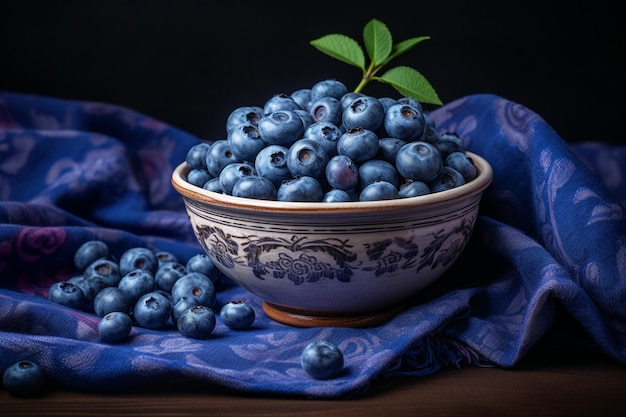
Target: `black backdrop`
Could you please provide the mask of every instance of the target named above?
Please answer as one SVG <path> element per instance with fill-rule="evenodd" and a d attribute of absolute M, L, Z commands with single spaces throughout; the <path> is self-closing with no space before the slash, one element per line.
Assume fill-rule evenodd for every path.
<path fill-rule="evenodd" d="M 626 143 L 622 131 L 625 64 L 624 17 L 617 10 L 617 2 L 600 0 L 584 3 L 582 7 L 560 6 L 550 0 L 502 1 L 333 1 L 283 2 L 130 0 L 122 1 L 51 1 L 13 0 L 0 2 L 0 89 L 76 99 L 109 102 L 129 107 L 207 139 L 223 138 L 224 123 L 228 112 L 239 105 L 261 105 L 273 94 L 309 87 L 323 78 L 337 78 L 353 89 L 360 79 L 359 70 L 321 54 L 308 41 L 329 33 L 345 33 L 361 43 L 363 25 L 373 17 L 386 23 L 397 41 L 424 34 L 432 37 L 394 63 L 415 67 L 430 80 L 444 102 L 475 93 L 494 93 L 525 105 L 543 116 L 569 142 L 590 140 Z M 374 95 L 397 95 L 388 85 L 373 85 L 364 91 Z"/>

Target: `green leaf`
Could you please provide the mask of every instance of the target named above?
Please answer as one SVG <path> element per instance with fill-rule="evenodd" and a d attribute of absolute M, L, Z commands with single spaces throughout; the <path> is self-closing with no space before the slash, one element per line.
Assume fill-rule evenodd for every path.
<path fill-rule="evenodd" d="M 384 62 L 388 57 L 392 50 L 392 42 L 393 42 L 391 33 L 386 25 L 377 19 L 373 19 L 367 23 L 363 31 L 363 37 L 364 43 L 373 67 L 375 67 Z"/>
<path fill-rule="evenodd" d="M 365 71 L 365 58 L 362 47 L 353 39 L 345 35 L 337 34 L 330 34 L 321 37 L 310 42 L 310 44 L 320 51 L 340 61 L 357 67 L 364 71 Z"/>
<path fill-rule="evenodd" d="M 393 46 L 391 53 L 386 62 L 388 62 L 393 59 L 405 53 L 410 50 L 418 44 L 425 40 L 431 39 L 429 36 L 422 36 L 408 39 L 401 42 Z"/>
<path fill-rule="evenodd" d="M 438 95 L 432 86 L 421 73 L 410 67 L 404 66 L 400 66 L 391 69 L 377 79 L 382 82 L 389 84 L 404 96 L 411 97 L 421 102 L 426 103 L 441 105 L 443 104 Z"/>

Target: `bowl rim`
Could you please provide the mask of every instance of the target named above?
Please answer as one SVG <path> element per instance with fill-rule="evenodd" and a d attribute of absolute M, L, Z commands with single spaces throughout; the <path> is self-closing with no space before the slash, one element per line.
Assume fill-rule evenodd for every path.
<path fill-rule="evenodd" d="M 171 175 L 171 182 L 175 190 L 185 198 L 208 204 L 227 206 L 247 210 L 293 212 L 312 212 L 319 213 L 354 212 L 393 209 L 411 208 L 434 205 L 483 192 L 491 183 L 493 179 L 493 169 L 486 159 L 477 154 L 467 151 L 467 155 L 471 157 L 477 169 L 477 176 L 471 181 L 452 189 L 420 196 L 387 200 L 344 202 L 290 202 L 239 197 L 213 192 L 194 185 L 186 181 L 185 176 L 191 170 L 185 160 L 175 168 Z"/>

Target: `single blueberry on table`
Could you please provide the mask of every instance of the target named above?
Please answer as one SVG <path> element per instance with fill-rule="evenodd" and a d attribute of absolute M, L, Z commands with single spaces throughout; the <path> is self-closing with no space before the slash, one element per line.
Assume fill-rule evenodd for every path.
<path fill-rule="evenodd" d="M 134 270 L 140 269 L 142 270 L 146 270 L 154 275 L 158 267 L 158 259 L 153 251 L 144 247 L 132 247 L 124 252 L 120 258 L 119 265 L 120 274 L 123 276 Z"/>
<path fill-rule="evenodd" d="M 92 240 L 84 243 L 80 246 L 74 255 L 74 263 L 77 269 L 82 272 L 90 264 L 98 259 L 111 257 L 110 251 L 108 245 L 104 241 L 96 240 Z"/>
<path fill-rule="evenodd" d="M 132 330 L 132 320 L 127 312 L 117 311 L 113 311 L 103 315 L 98 324 L 98 332 L 102 341 L 106 343 L 112 343 L 119 342 L 127 338 L 130 334 Z"/>
<path fill-rule="evenodd" d="M 302 368 L 311 376 L 316 379 L 325 380 L 338 376 L 344 368 L 344 357 L 342 351 L 333 343 L 329 341 L 318 340 L 309 343 L 302 351 L 300 360 Z"/>
<path fill-rule="evenodd" d="M 228 328 L 235 330 L 241 330 L 248 329 L 253 323 L 255 319 L 255 313 L 251 306 L 244 301 L 230 301 L 223 306 L 220 310 L 220 319 Z"/>
<path fill-rule="evenodd" d="M 32 397 L 41 394 L 45 381 L 45 375 L 40 366 L 33 362 L 28 360 L 23 360 L 14 363 L 4 370 L 3 375 L 3 387 L 12 395 L 18 397 Z"/>
<path fill-rule="evenodd" d="M 63 281 L 55 283 L 50 286 L 48 294 L 48 299 L 53 302 L 68 307 L 75 309 L 82 310 L 85 303 L 85 295 L 79 286 L 69 281 Z"/>
<path fill-rule="evenodd" d="M 119 287 L 106 287 L 100 290 L 94 299 L 94 311 L 97 316 L 102 317 L 114 311 L 122 312 L 128 314 L 130 314 L 134 306 L 129 297 Z"/>
<path fill-rule="evenodd" d="M 140 326 L 149 329 L 160 329 L 164 327 L 171 318 L 172 308 L 172 301 L 162 293 L 155 291 L 142 295 L 136 303 L 134 307 L 134 319 Z"/>
<path fill-rule="evenodd" d="M 186 267 L 178 262 L 167 262 L 160 265 L 156 272 L 154 276 L 155 280 L 155 288 L 161 290 L 165 291 L 169 293 L 172 287 L 176 281 L 187 273 Z"/>
<path fill-rule="evenodd" d="M 155 290 L 156 286 L 154 275 L 150 271 L 143 269 L 136 269 L 123 276 L 118 285 L 118 288 L 124 292 L 132 304 L 136 303 L 141 296 Z"/>
<path fill-rule="evenodd" d="M 121 279 L 121 275 L 119 267 L 119 263 L 107 258 L 101 258 L 92 263 L 84 270 L 83 275 L 86 279 L 96 278 L 101 280 L 105 286 L 117 286 Z"/>
<path fill-rule="evenodd" d="M 187 297 L 195 300 L 197 304 L 213 308 L 216 301 L 216 287 L 212 280 L 207 276 L 198 272 L 189 272 L 189 273 L 178 279 L 172 288 L 171 293 L 173 303 L 175 304 L 183 297 Z"/>
<path fill-rule="evenodd" d="M 214 311 L 209 307 L 200 305 L 196 305 L 189 308 L 182 312 L 176 322 L 177 328 L 178 330 L 183 336 L 196 339 L 205 339 L 209 337 L 213 331 L 216 325 L 216 319 Z"/>

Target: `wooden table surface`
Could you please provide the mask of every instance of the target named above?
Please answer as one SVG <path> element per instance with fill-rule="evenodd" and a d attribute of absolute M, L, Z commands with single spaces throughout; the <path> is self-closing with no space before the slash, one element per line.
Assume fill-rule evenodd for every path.
<path fill-rule="evenodd" d="M 376 380 L 367 393 L 333 400 L 325 400 L 249 395 L 213 387 L 180 387 L 173 391 L 148 386 L 132 392 L 111 394 L 87 394 L 52 388 L 43 395 L 33 399 L 13 398 L 5 389 L 0 390 L 0 417 L 38 416 L 86 417 L 91 416 L 249 416 L 285 416 L 302 417 L 325 416 L 359 417 L 438 416 L 523 416 L 596 416 L 601 417 L 626 416 L 626 366 L 601 354 L 579 349 L 563 348 L 546 353 L 540 351 L 530 354 L 514 369 L 468 367 L 441 370 L 430 376 Z"/>

